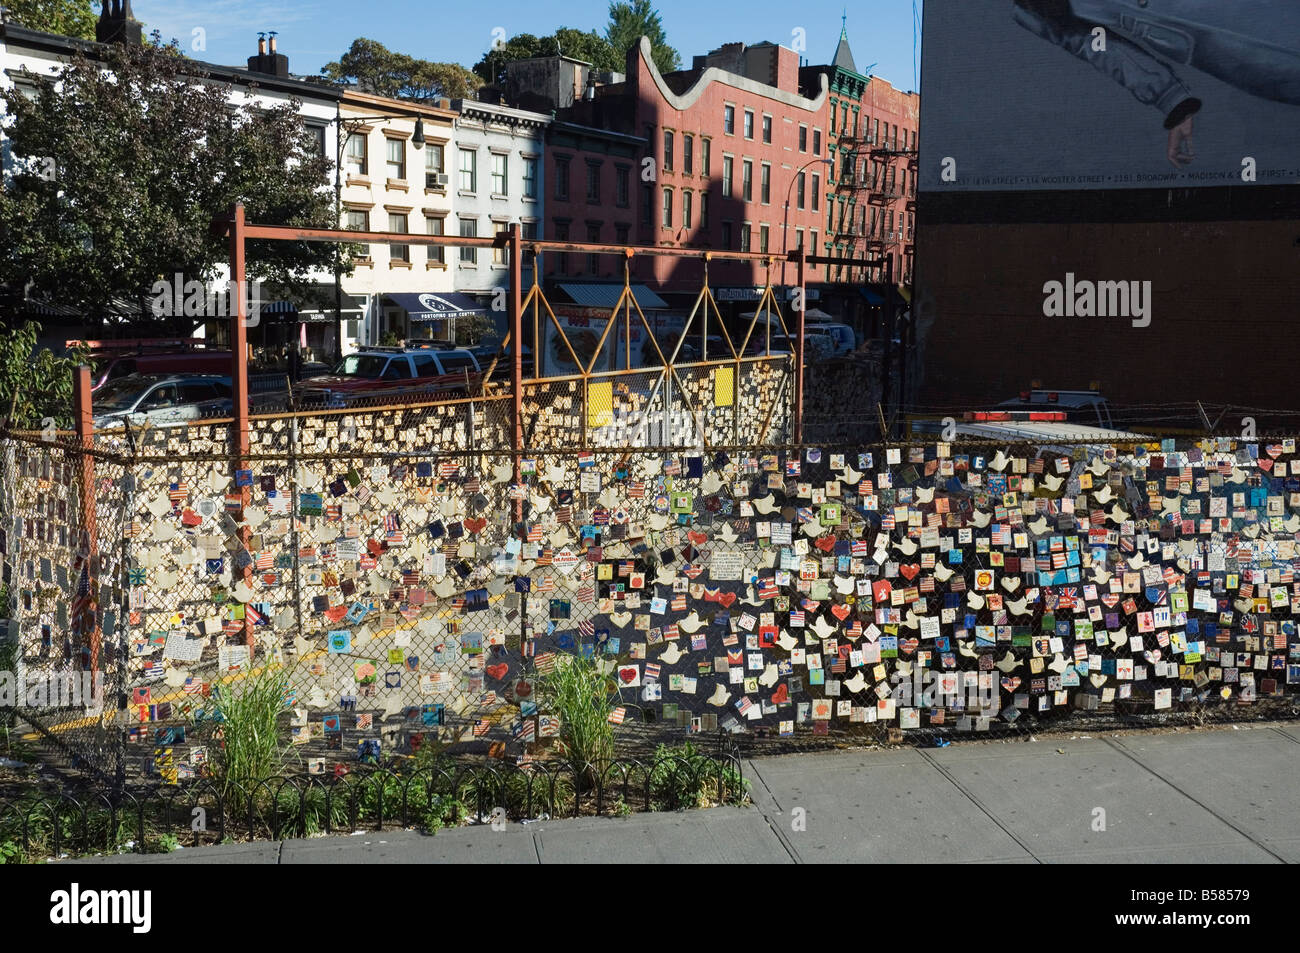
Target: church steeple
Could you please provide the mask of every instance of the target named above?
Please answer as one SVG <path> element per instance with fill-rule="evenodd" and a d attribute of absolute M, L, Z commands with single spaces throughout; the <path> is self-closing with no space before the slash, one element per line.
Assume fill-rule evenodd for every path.
<path fill-rule="evenodd" d="M 845 69 L 854 73 L 858 72 L 849 44 L 847 34 L 847 11 L 842 15 L 842 28 L 837 48 L 832 62 L 833 66 Z"/>

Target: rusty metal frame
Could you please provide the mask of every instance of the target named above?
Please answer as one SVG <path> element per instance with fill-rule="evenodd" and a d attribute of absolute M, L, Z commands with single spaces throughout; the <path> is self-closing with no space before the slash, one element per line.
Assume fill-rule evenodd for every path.
<path fill-rule="evenodd" d="M 802 435 L 802 355 L 805 252 L 802 248 L 783 257 L 799 262 L 800 293 L 798 330 L 792 338 L 772 288 L 772 266 L 779 256 L 763 253 L 533 240 L 522 243 L 518 224 L 489 238 L 247 224 L 242 204 L 237 204 L 225 218 L 213 224 L 217 233 L 230 239 L 231 277 L 243 288 L 246 246 L 247 240 L 324 242 L 338 244 L 388 244 L 509 249 L 509 328 L 473 399 L 487 398 L 486 389 L 502 355 L 507 353 L 511 368 L 513 418 L 512 445 L 517 467 L 524 443 L 523 410 L 522 326 L 530 307 L 533 321 L 534 359 L 529 385 L 581 379 L 581 447 L 588 447 L 588 415 L 591 381 L 600 375 L 631 374 L 631 317 L 633 307 L 664 365 L 650 401 L 670 378 L 677 383 L 688 410 L 696 419 L 675 361 L 702 307 L 701 353 L 705 360 L 681 367 L 733 367 L 734 400 L 739 400 L 740 370 L 747 360 L 771 360 L 771 312 L 775 310 L 784 337 L 795 356 L 795 438 Z M 582 363 L 540 286 L 538 255 L 544 250 L 590 254 L 620 254 L 624 259 L 624 286 L 590 362 Z M 704 283 L 670 358 L 666 356 L 631 290 L 630 263 L 636 255 L 699 259 L 704 263 Z M 763 263 L 767 271 L 763 293 L 742 345 L 738 350 L 726 328 L 709 282 L 709 263 L 716 260 Z M 249 451 L 249 410 L 247 404 L 246 306 L 241 293 L 232 323 L 232 377 L 235 391 L 232 445 L 236 469 L 245 469 Z M 547 379 L 536 374 L 541 365 L 541 311 L 543 307 L 581 374 Z M 625 368 L 620 372 L 594 372 L 594 367 L 611 329 L 621 315 L 625 330 Z M 729 358 L 708 361 L 708 313 L 710 306 L 731 353 Z M 768 314 L 763 356 L 750 359 L 743 356 L 764 305 Z M 523 296 L 522 260 L 525 249 L 533 254 L 532 285 Z M 739 406 L 733 404 L 733 437 L 738 431 Z M 253 632 L 246 624 L 244 632 L 251 648 Z"/>

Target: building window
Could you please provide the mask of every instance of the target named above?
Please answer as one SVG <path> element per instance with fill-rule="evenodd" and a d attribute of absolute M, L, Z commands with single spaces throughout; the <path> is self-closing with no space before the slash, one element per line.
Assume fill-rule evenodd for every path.
<path fill-rule="evenodd" d="M 683 173 L 689 175 L 693 175 L 694 143 L 694 137 L 690 135 L 683 135 Z"/>
<path fill-rule="evenodd" d="M 812 176 L 812 211 L 818 211 L 820 207 L 820 176 L 815 173 Z"/>
<path fill-rule="evenodd" d="M 345 164 L 350 174 L 365 176 L 367 172 L 367 137 L 361 133 L 350 133 L 347 140 Z"/>
<path fill-rule="evenodd" d="M 752 227 L 747 224 L 743 224 L 740 230 L 740 251 L 748 253 L 751 249 Z"/>
<path fill-rule="evenodd" d="M 672 131 L 665 130 L 663 134 L 663 171 L 668 172 L 673 171 L 674 135 Z"/>
<path fill-rule="evenodd" d="M 653 192 L 652 185 L 646 184 L 642 186 L 640 221 L 642 225 L 649 227 L 652 223 Z"/>
<path fill-rule="evenodd" d="M 587 162 L 587 180 L 586 199 L 588 204 L 599 204 L 601 200 L 600 176 L 601 166 L 599 162 Z"/>
<path fill-rule="evenodd" d="M 801 228 L 795 228 L 795 235 L 796 240 L 795 245 L 795 249 L 798 250 L 804 248 L 804 230 Z"/>
<path fill-rule="evenodd" d="M 798 151 L 801 153 L 807 153 L 808 137 L 808 126 L 800 124 L 799 128 L 798 137 Z"/>
<path fill-rule="evenodd" d="M 492 153 L 492 193 L 496 195 L 508 195 L 508 156 L 500 153 Z"/>
<path fill-rule="evenodd" d="M 816 157 L 821 155 L 821 129 L 814 129 L 813 134 L 813 153 Z"/>
<path fill-rule="evenodd" d="M 426 234 L 433 236 L 440 236 L 444 234 L 444 217 L 426 216 Z M 445 247 L 430 245 L 427 249 L 427 260 L 431 263 L 445 263 Z"/>
<path fill-rule="evenodd" d="M 711 168 L 711 140 L 707 138 L 702 138 L 701 175 L 706 177 L 710 174 Z"/>
<path fill-rule="evenodd" d="M 684 228 L 690 230 L 693 226 L 692 217 L 693 207 L 693 194 L 689 191 L 683 191 L 682 216 L 682 224 Z"/>
<path fill-rule="evenodd" d="M 459 152 L 459 189 L 471 193 L 476 192 L 476 181 L 477 151 L 461 148 Z"/>
<path fill-rule="evenodd" d="M 461 217 L 459 221 L 460 237 L 478 237 L 478 224 L 477 219 Z M 462 246 L 460 250 L 460 262 L 464 264 L 477 265 L 477 248 Z"/>
<path fill-rule="evenodd" d="M 848 119 L 849 113 L 849 108 L 847 104 L 843 104 L 841 108 L 841 126 L 842 134 L 846 135 L 850 133 L 849 123 Z"/>
<path fill-rule="evenodd" d="M 555 161 L 556 175 L 554 190 L 554 197 L 559 200 L 568 200 L 570 187 L 569 177 L 570 171 L 570 160 L 566 157 L 557 157 Z"/>
<path fill-rule="evenodd" d="M 524 157 L 523 162 L 523 197 L 529 199 L 536 199 L 539 193 L 538 180 L 539 160 L 534 157 Z"/>
<path fill-rule="evenodd" d="M 509 263 L 509 246 L 507 242 L 499 245 L 494 245 L 492 249 L 492 262 L 494 266 L 507 266 Z M 497 238 L 506 237 L 508 242 L 509 229 L 507 224 L 503 223 L 495 223 L 495 229 L 494 236 Z"/>
<path fill-rule="evenodd" d="M 587 229 L 587 241 L 590 243 L 599 243 L 601 239 L 600 231 L 601 231 L 600 225 L 596 224 L 588 224 Z M 594 276 L 598 274 L 600 255 L 593 253 L 587 255 L 587 269 L 590 274 Z"/>
<path fill-rule="evenodd" d="M 802 171 L 798 173 L 796 180 L 796 208 L 800 210 L 805 210 L 806 195 L 806 173 Z"/>
<path fill-rule="evenodd" d="M 534 219 L 533 221 L 525 221 L 521 223 L 521 240 L 537 240 L 537 223 Z"/>
<path fill-rule="evenodd" d="M 724 249 L 731 249 L 733 240 L 733 223 L 724 220 L 721 227 L 721 244 Z"/>
<path fill-rule="evenodd" d="M 754 136 L 754 113 L 750 110 L 744 110 L 744 138 L 752 140 Z"/>
<path fill-rule="evenodd" d="M 762 118 L 762 141 L 766 144 L 771 144 L 772 140 L 772 117 L 765 114 Z"/>
<path fill-rule="evenodd" d="M 724 105 L 724 132 L 728 135 L 734 135 L 735 131 L 735 107 L 730 105 Z"/>
<path fill-rule="evenodd" d="M 368 210 L 357 210 L 349 209 L 346 213 L 346 229 L 366 232 L 370 230 Z M 370 258 L 370 244 L 362 244 L 358 246 L 357 256 L 361 258 Z"/>
<path fill-rule="evenodd" d="M 665 187 L 662 191 L 662 218 L 661 223 L 664 228 L 672 228 L 673 204 L 673 189 Z"/>
<path fill-rule="evenodd" d="M 555 237 L 558 242 L 569 242 L 569 223 L 556 221 L 555 226 Z M 558 270 L 561 275 L 568 275 L 568 263 L 569 257 L 567 252 L 561 252 L 559 255 Z"/>
<path fill-rule="evenodd" d="M 629 204 L 630 198 L 629 190 L 630 186 L 630 173 L 629 168 L 620 166 L 616 170 L 616 203 L 618 207 L 626 208 Z"/>
<path fill-rule="evenodd" d="M 854 174 L 854 157 L 853 153 L 846 151 L 843 156 L 843 160 L 841 176 L 843 179 L 851 184 Z"/>
<path fill-rule="evenodd" d="M 732 195 L 733 165 L 734 161 L 732 157 L 724 156 L 722 170 L 722 196 L 729 199 Z"/>
<path fill-rule="evenodd" d="M 759 229 L 760 245 L 759 251 L 766 254 L 769 250 L 769 244 L 770 230 L 768 224 L 762 224 Z"/>
<path fill-rule="evenodd" d="M 621 245 L 627 245 L 630 241 L 630 226 L 625 223 L 620 223 L 615 225 L 617 243 Z"/>
<path fill-rule="evenodd" d="M 742 199 L 747 202 L 752 201 L 753 196 L 752 183 L 752 160 L 743 160 L 742 165 Z"/>
<path fill-rule="evenodd" d="M 390 179 L 402 180 L 406 179 L 406 164 L 405 157 L 406 145 L 405 140 L 389 138 L 385 141 L 387 145 L 387 174 Z"/>
<path fill-rule="evenodd" d="M 699 225 L 702 230 L 709 228 L 709 205 L 710 195 L 706 190 L 699 194 Z"/>
<path fill-rule="evenodd" d="M 770 164 L 764 163 L 761 167 L 760 192 L 760 200 L 762 204 L 770 204 L 771 178 L 771 168 Z"/>
<path fill-rule="evenodd" d="M 408 234 L 408 216 L 404 213 L 389 213 L 388 230 L 395 233 Z M 410 245 L 390 245 L 390 261 L 410 262 Z"/>
<path fill-rule="evenodd" d="M 872 139 L 874 144 L 880 145 L 880 121 L 878 118 L 873 121 Z"/>
<path fill-rule="evenodd" d="M 837 102 L 832 100 L 829 110 L 829 127 L 831 134 L 835 134 L 837 126 L 836 124 L 837 106 Z"/>

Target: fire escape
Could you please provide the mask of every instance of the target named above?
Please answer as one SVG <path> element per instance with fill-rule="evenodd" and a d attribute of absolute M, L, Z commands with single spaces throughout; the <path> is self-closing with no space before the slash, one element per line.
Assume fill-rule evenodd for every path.
<path fill-rule="evenodd" d="M 840 185 L 842 191 L 852 196 L 852 204 L 857 210 L 850 221 L 842 221 L 837 229 L 836 240 L 850 243 L 854 253 L 869 258 L 881 258 L 891 253 L 895 256 L 894 277 L 895 282 L 910 281 L 912 270 L 912 248 L 903 212 L 915 213 L 915 186 L 918 150 L 907 148 L 905 143 L 882 137 L 880 142 L 865 128 L 860 136 L 854 128 L 839 137 L 840 147 L 849 149 L 851 168 L 842 162 Z M 874 274 L 859 277 L 867 281 L 884 281 L 883 268 L 877 268 Z M 895 213 L 891 222 L 888 212 Z"/>

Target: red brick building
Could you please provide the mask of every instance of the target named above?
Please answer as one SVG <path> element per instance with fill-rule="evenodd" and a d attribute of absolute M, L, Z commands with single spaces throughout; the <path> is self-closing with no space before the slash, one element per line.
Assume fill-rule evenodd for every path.
<path fill-rule="evenodd" d="M 695 59 L 691 69 L 662 75 L 652 61 L 647 41 L 629 51 L 625 78 L 599 87 L 588 100 L 574 103 L 570 111 L 573 122 L 639 136 L 650 145 L 633 176 L 635 224 L 631 242 L 665 247 L 729 249 L 771 253 L 775 258 L 805 241 L 810 248 L 821 246 L 829 158 L 825 127 L 826 85 L 818 76 L 812 89 L 801 85 L 799 54 L 774 44 L 730 44 Z M 703 271 L 702 262 L 644 255 L 634 263 L 634 275 L 662 294 L 691 294 L 699 289 Z M 717 262 L 710 268 L 710 278 L 723 300 L 743 300 L 767 279 L 760 265 Z M 776 264 L 771 276 L 775 284 L 796 282 L 794 270 Z"/>

